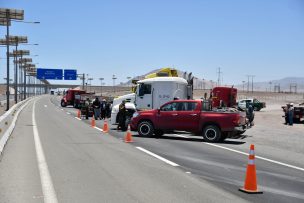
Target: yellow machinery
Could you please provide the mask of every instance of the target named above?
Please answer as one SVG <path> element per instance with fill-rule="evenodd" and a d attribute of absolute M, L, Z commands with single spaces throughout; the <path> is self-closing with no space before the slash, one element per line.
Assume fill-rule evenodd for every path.
<path fill-rule="evenodd" d="M 145 76 L 145 79 L 149 78 L 160 77 L 178 77 L 178 74 L 176 69 L 168 68 L 163 68 L 157 72 L 149 74 L 150 75 Z"/>

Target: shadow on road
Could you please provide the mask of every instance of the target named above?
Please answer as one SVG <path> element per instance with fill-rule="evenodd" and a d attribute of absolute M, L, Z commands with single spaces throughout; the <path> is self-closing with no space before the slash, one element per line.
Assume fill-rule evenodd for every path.
<path fill-rule="evenodd" d="M 203 138 L 199 137 L 196 138 L 192 137 L 181 137 L 173 136 L 163 135 L 159 137 L 140 136 L 137 134 L 132 134 L 133 137 L 142 138 L 160 139 L 169 140 L 177 140 L 181 141 L 196 142 L 206 142 Z M 246 144 L 245 143 L 247 142 L 243 141 L 234 140 L 228 139 L 230 140 L 223 140 L 225 141 L 219 143 L 223 144 L 238 145 Z M 242 136 L 242 137 L 245 137 L 240 139 L 243 139 L 247 136 Z M 237 138 L 239 139 L 241 138 Z"/>

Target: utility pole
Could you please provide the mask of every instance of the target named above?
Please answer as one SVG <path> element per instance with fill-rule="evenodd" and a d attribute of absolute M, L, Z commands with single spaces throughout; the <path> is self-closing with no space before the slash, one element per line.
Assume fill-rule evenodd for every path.
<path fill-rule="evenodd" d="M 221 69 L 219 66 L 218 70 L 217 75 L 218 73 L 218 82 L 217 83 L 219 87 L 221 84 L 221 77 L 222 71 L 221 73 Z"/>
<path fill-rule="evenodd" d="M 252 75 L 251 74 L 252 80 L 252 94 L 253 92 L 253 78 L 256 76 Z"/>

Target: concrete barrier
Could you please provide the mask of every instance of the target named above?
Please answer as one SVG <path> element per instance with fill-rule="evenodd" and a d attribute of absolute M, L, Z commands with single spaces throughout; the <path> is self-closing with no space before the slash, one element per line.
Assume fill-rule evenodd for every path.
<path fill-rule="evenodd" d="M 14 129 L 15 125 L 17 119 L 19 114 L 22 110 L 29 102 L 32 98 L 30 98 L 16 104 L 9 109 L 6 113 L 1 116 L 0 117 L 0 155 L 1 157 L 4 148 L 10 136 Z"/>

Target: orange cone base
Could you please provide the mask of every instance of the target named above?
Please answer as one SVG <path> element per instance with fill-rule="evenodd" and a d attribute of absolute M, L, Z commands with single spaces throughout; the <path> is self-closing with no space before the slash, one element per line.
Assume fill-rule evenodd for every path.
<path fill-rule="evenodd" d="M 126 140 L 123 142 L 128 143 L 133 143 L 133 140 Z"/>
<path fill-rule="evenodd" d="M 239 191 L 241 191 L 245 193 L 252 194 L 263 194 L 263 192 L 262 191 L 254 190 L 247 190 L 243 188 L 240 188 Z"/>

